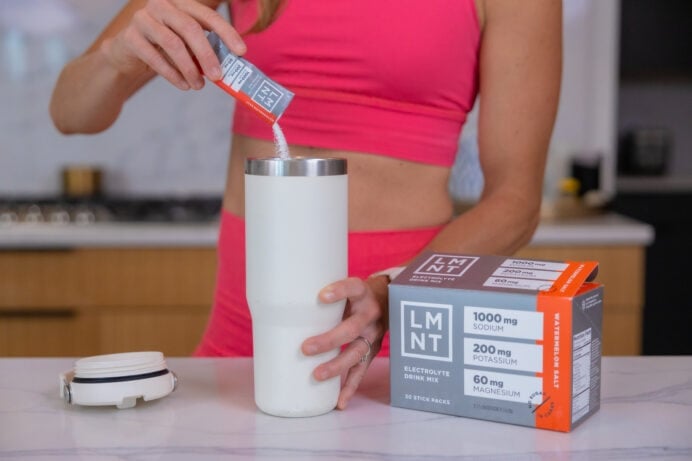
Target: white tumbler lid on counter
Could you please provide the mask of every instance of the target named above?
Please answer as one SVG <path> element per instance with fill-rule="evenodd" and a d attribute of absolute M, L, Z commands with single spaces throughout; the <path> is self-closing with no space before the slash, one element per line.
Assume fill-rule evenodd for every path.
<path fill-rule="evenodd" d="M 90 406 L 105 406 L 114 405 L 121 409 L 134 407 L 138 398 L 148 401 L 163 397 L 171 393 L 177 387 L 177 377 L 168 369 L 163 353 L 155 351 L 133 352 L 92 356 L 77 360 L 73 369 L 60 375 L 60 395 L 67 403 Z"/>

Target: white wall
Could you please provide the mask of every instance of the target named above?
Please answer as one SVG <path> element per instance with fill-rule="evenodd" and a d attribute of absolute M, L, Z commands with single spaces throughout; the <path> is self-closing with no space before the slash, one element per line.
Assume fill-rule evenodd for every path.
<path fill-rule="evenodd" d="M 160 78 L 145 87 L 140 95 L 126 104 L 123 114 L 113 127 L 104 133 L 90 136 L 63 136 L 54 129 L 48 115 L 48 103 L 53 86 L 60 70 L 67 60 L 81 53 L 123 4 L 125 0 L 0 0 L 0 196 L 39 195 L 54 195 L 60 191 L 60 169 L 67 164 L 96 164 L 106 170 L 105 190 L 110 193 L 159 195 L 222 194 L 229 149 L 230 125 L 233 100 L 214 85 L 209 85 L 200 92 L 179 92 Z"/>
<path fill-rule="evenodd" d="M 570 158 L 575 155 L 592 154 L 602 155 L 601 174 L 601 189 L 611 196 L 615 188 L 615 163 L 617 152 L 616 125 L 617 113 L 619 13 L 619 0 L 564 0 L 563 5 L 563 72 L 559 109 L 550 147 L 544 187 L 544 195 L 551 196 L 556 193 L 560 179 L 570 174 Z M 450 187 L 453 196 L 466 201 L 478 198 L 483 183 L 477 159 L 475 108 L 462 134 L 458 157 Z"/>
<path fill-rule="evenodd" d="M 564 0 L 564 51 L 563 76 L 560 106 L 551 146 L 551 154 L 558 157 L 556 161 L 566 162 L 570 155 L 582 153 L 599 153 L 603 155 L 601 178 L 601 188 L 610 195 L 615 189 L 615 163 L 617 152 L 617 104 L 619 37 L 619 0 Z"/>

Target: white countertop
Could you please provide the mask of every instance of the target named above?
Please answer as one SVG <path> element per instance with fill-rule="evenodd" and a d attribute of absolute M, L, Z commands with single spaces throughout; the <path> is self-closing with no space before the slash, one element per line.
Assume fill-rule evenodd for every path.
<path fill-rule="evenodd" d="M 210 459 L 296 460 L 313 459 L 344 460 L 424 460 L 447 459 L 476 460 L 569 460 L 630 460 L 635 459 L 692 460 L 692 356 L 680 357 L 607 357 L 603 359 L 602 408 L 569 434 L 391 407 L 389 403 L 388 360 L 376 359 L 361 388 L 345 411 L 335 411 L 319 417 L 297 419 L 277 418 L 260 413 L 253 404 L 251 359 L 168 359 L 168 366 L 179 376 L 179 387 L 173 394 L 158 401 L 137 404 L 134 409 L 118 410 L 113 407 L 80 407 L 67 405 L 58 395 L 58 374 L 73 367 L 73 359 L 0 359 L 0 459 L 92 460 L 131 459 L 201 460 Z"/>
<path fill-rule="evenodd" d="M 531 245 L 537 246 L 550 245 L 647 245 L 653 242 L 655 236 L 653 226 L 615 213 L 604 214 L 566 219 L 558 221 L 545 221 L 540 224 L 532 238 Z"/>
<path fill-rule="evenodd" d="M 27 248 L 121 247 L 212 247 L 216 245 L 218 233 L 218 222 L 204 224 L 126 223 L 100 223 L 84 226 L 75 225 L 25 224 L 17 224 L 0 227 L 0 249 Z M 532 245 L 645 245 L 653 242 L 654 234 L 652 226 L 615 214 L 605 214 L 594 216 L 575 218 L 558 221 L 545 221 L 540 224 L 532 240 Z"/>

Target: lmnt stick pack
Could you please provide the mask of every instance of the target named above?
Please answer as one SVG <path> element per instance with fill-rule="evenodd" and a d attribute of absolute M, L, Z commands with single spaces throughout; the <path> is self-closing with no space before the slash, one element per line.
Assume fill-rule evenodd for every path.
<path fill-rule="evenodd" d="M 222 78 L 214 83 L 249 108 L 254 111 L 269 124 L 274 124 L 281 116 L 294 96 L 293 93 L 268 77 L 254 65 L 241 57 L 236 56 L 229 50 L 216 33 L 210 32 L 207 37 L 221 65 Z"/>

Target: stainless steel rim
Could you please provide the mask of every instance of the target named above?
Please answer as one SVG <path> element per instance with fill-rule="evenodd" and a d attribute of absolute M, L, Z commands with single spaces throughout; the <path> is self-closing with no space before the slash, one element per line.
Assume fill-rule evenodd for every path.
<path fill-rule="evenodd" d="M 295 157 L 285 159 L 277 157 L 272 157 L 268 158 L 250 158 L 245 161 L 245 173 L 249 175 L 268 176 L 324 176 L 343 175 L 347 174 L 347 160 L 339 158 L 317 158 Z"/>

